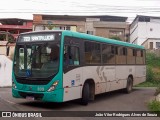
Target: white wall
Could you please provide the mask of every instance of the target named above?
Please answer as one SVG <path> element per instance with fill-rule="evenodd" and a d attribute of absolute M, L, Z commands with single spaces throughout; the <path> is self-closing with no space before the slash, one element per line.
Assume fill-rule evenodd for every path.
<path fill-rule="evenodd" d="M 156 46 L 156 42 L 160 42 L 160 38 L 158 39 L 149 39 L 148 42 L 148 49 L 150 46 L 150 42 L 153 42 L 153 49 L 158 49 Z"/>
<path fill-rule="evenodd" d="M 158 49 L 160 48 L 157 48 L 156 43 L 156 42 L 160 42 L 160 38 L 158 39 L 156 39 L 152 38 L 154 39 L 150 38 L 149 39 L 145 41 L 142 45 L 147 49 L 150 49 L 150 42 L 153 42 L 153 49 Z"/>
<path fill-rule="evenodd" d="M 160 38 L 160 20 L 156 19 L 151 19 L 150 22 L 140 22 L 136 23 L 136 25 L 131 29 L 130 30 L 131 35 L 130 36 L 130 40 L 131 44 L 136 38 L 137 40 L 137 44 L 140 45 L 148 39 L 150 38 L 154 38 L 156 39 Z M 134 33 L 133 31 L 134 29 Z"/>
<path fill-rule="evenodd" d="M 147 27 L 147 32 L 148 38 L 160 38 L 160 23 L 153 22 L 153 23 L 148 24 Z M 153 31 L 150 30 L 151 28 L 152 30 Z"/>
<path fill-rule="evenodd" d="M 140 34 L 138 34 L 140 38 L 145 38 L 143 37 L 148 38 L 160 38 L 160 33 L 159 35 L 160 29 L 160 23 L 152 22 L 154 23 L 150 22 L 139 22 L 138 24 L 139 28 L 138 26 L 138 33 Z"/>
<path fill-rule="evenodd" d="M 131 33 L 130 38 L 130 43 L 132 43 L 137 39 L 138 35 L 138 24 L 137 24 L 131 29 L 130 30 L 130 35 Z"/>
<path fill-rule="evenodd" d="M 4 55 L 0 55 L 0 87 L 2 87 L 11 86 L 12 84 L 12 61 Z"/>
<path fill-rule="evenodd" d="M 147 38 L 148 35 L 147 30 L 147 25 L 150 23 L 144 22 L 138 22 L 138 42 L 137 42 L 140 46 L 146 39 L 147 41 L 148 36 Z"/>
<path fill-rule="evenodd" d="M 34 27 L 34 31 L 39 31 L 44 30 L 44 26 L 42 25 L 37 25 L 35 26 Z"/>

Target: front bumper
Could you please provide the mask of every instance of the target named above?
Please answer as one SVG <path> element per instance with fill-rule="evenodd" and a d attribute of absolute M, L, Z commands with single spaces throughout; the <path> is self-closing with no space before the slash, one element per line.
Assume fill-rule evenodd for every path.
<path fill-rule="evenodd" d="M 16 98 L 26 98 L 27 96 L 31 96 L 35 98 L 35 100 L 39 100 L 49 102 L 63 102 L 63 93 L 64 89 L 58 89 L 51 92 L 35 92 L 31 91 L 33 92 L 29 91 L 24 91 L 12 88 L 12 96 Z"/>

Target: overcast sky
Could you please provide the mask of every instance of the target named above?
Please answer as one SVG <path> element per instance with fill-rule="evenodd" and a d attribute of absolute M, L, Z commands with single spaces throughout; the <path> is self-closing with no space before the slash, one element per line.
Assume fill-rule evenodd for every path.
<path fill-rule="evenodd" d="M 135 17 L 137 15 L 143 15 L 156 16 L 160 17 L 160 0 L 0 0 L 0 18 L 19 18 L 30 19 L 34 18 L 32 14 L 43 14 L 64 15 L 109 15 L 122 16 L 129 17 L 129 21 L 132 21 Z"/>

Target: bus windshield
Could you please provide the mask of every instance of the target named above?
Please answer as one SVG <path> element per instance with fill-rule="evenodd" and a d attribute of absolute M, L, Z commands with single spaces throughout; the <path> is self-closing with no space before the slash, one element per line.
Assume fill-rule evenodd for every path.
<path fill-rule="evenodd" d="M 14 68 L 15 74 L 18 77 L 35 78 L 46 78 L 54 75 L 58 72 L 59 62 L 59 50 L 60 44 L 56 42 L 48 43 L 50 42 L 43 42 L 43 44 L 17 44 L 15 52 Z"/>

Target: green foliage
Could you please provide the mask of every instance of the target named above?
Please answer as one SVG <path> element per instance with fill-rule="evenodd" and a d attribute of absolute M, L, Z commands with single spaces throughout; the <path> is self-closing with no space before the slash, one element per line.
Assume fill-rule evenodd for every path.
<path fill-rule="evenodd" d="M 120 40 L 121 41 L 120 37 L 116 36 L 112 36 L 112 37 L 109 38 L 111 39 Z"/>
<path fill-rule="evenodd" d="M 8 35 L 8 39 L 9 43 L 15 43 L 14 37 L 10 35 L 9 37 Z"/>
<path fill-rule="evenodd" d="M 153 67 L 147 66 L 146 77 L 146 81 L 154 81 L 155 76 L 153 71 L 152 68 Z"/>
<path fill-rule="evenodd" d="M 147 81 L 145 82 L 144 82 L 140 84 L 136 85 L 136 87 L 158 87 L 159 84 L 160 86 L 160 81 Z"/>
<path fill-rule="evenodd" d="M 146 79 L 147 81 L 144 83 L 143 83 L 139 85 L 150 87 L 157 87 L 155 94 L 156 97 L 159 93 L 160 95 L 160 57 L 157 57 L 155 53 L 147 53 L 146 56 L 147 71 L 145 72 L 147 72 Z M 148 103 L 148 107 L 150 110 L 151 111 L 155 112 L 157 112 L 155 113 L 160 112 L 160 102 L 155 100 L 152 101 Z"/>
<path fill-rule="evenodd" d="M 8 39 L 9 43 L 14 43 L 15 41 L 13 36 L 12 35 L 8 35 Z M 6 35 L 5 34 L 1 34 L 0 37 L 0 41 L 2 41 L 6 40 Z"/>
<path fill-rule="evenodd" d="M 154 100 L 150 102 L 149 101 L 148 106 L 149 110 L 155 112 L 160 112 L 160 102 L 158 101 Z"/>
<path fill-rule="evenodd" d="M 146 56 L 146 62 L 148 66 L 155 67 L 159 66 L 160 68 L 160 57 L 157 57 L 155 53 L 147 53 Z"/>
<path fill-rule="evenodd" d="M 0 41 L 6 40 L 4 39 L 6 38 L 4 34 L 1 34 L 0 37 Z"/>
<path fill-rule="evenodd" d="M 147 64 L 146 73 L 146 82 L 142 83 L 138 85 L 135 86 L 138 87 L 156 87 L 160 86 L 160 57 L 157 57 L 155 53 L 147 53 L 146 56 L 146 66 Z"/>
<path fill-rule="evenodd" d="M 50 30 L 51 30 L 55 27 L 53 26 L 55 25 L 49 24 L 45 26 Z"/>

